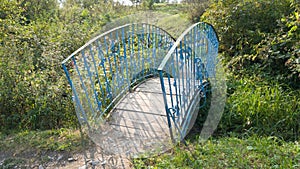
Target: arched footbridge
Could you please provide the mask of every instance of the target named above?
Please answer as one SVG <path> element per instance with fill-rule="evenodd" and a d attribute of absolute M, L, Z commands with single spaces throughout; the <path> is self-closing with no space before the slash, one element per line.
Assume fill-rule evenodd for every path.
<path fill-rule="evenodd" d="M 218 50 L 218 39 L 213 27 L 209 24 L 200 22 L 193 25 L 183 32 L 179 38 L 175 39 L 166 31 L 156 26 L 144 23 L 123 25 L 108 31 L 94 38 L 76 51 L 63 61 L 62 65 L 73 93 L 73 98 L 78 119 L 81 125 L 89 135 L 91 139 L 106 151 L 124 153 L 128 155 L 150 152 L 162 152 L 175 142 L 183 140 L 192 126 L 199 110 L 205 103 L 207 89 L 211 80 L 215 79 Z"/>

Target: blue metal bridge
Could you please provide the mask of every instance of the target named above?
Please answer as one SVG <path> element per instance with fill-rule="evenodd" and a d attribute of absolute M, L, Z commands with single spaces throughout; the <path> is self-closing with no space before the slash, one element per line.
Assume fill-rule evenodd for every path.
<path fill-rule="evenodd" d="M 183 32 L 179 38 L 175 39 L 168 32 L 154 25 L 142 23 L 138 24 L 128 24 L 115 28 L 96 37 L 77 50 L 61 63 L 72 90 L 77 116 L 81 125 L 87 132 L 94 142 L 111 151 L 123 152 L 129 154 L 141 153 L 155 148 L 163 150 L 166 145 L 183 140 L 192 126 L 199 110 L 205 103 L 207 87 L 210 81 L 215 78 L 218 50 L 218 39 L 213 27 L 206 23 L 196 23 Z"/>

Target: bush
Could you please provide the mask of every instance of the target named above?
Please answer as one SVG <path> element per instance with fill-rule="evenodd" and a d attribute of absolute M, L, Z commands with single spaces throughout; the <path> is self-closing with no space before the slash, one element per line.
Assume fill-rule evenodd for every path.
<path fill-rule="evenodd" d="M 300 56 L 299 49 L 300 45 L 299 12 L 299 7 L 295 1 L 286 0 L 264 1 L 242 1 L 233 0 L 229 1 L 220 1 L 213 3 L 203 16 L 201 20 L 212 23 L 215 27 L 219 35 L 220 41 L 220 50 L 223 54 L 225 63 L 232 71 L 239 75 L 250 74 L 254 72 L 259 72 L 282 82 L 287 83 L 292 87 L 299 87 L 300 80 L 299 61 Z"/>
<path fill-rule="evenodd" d="M 152 10 L 154 6 L 154 2 L 156 1 L 152 0 L 143 0 L 142 2 L 142 6 L 145 10 L 146 9 Z"/>
<path fill-rule="evenodd" d="M 200 18 L 205 11 L 209 4 L 209 1 L 203 0 L 187 0 L 187 6 L 185 10 L 185 12 L 187 15 L 187 19 L 193 23 L 199 22 L 200 20 Z"/>
<path fill-rule="evenodd" d="M 253 133 L 261 135 L 270 135 L 279 137 L 289 140 L 295 140 L 299 139 L 300 133 L 299 125 L 300 113 L 299 105 L 300 85 L 300 66 L 299 62 L 300 56 L 300 28 L 299 3 L 294 0 L 241 1 L 235 0 L 213 2 L 200 19 L 212 23 L 218 33 L 220 41 L 220 51 L 222 60 L 230 75 L 228 83 L 228 97 L 223 118 L 219 126 L 219 133 L 236 132 L 241 133 L 246 132 L 246 134 Z"/>
<path fill-rule="evenodd" d="M 61 65 L 62 60 L 81 46 L 107 22 L 118 12 L 113 11 L 111 4 L 96 3 L 85 4 L 85 7 L 75 3 L 69 6 L 65 4 L 64 8 L 59 8 L 56 0 L 46 1 L 31 1 L 4 0 L 0 5 L 0 56 L 1 54 L 0 69 L 0 129 L 50 129 L 64 127 L 75 127 L 78 123 L 71 97 L 71 91 Z M 35 8 L 28 8 L 29 4 Z M 100 12 L 105 11 L 105 15 Z"/>
<path fill-rule="evenodd" d="M 70 98 L 64 96 L 71 93 L 67 89 L 67 85 L 60 63 L 63 58 L 63 50 L 57 41 L 61 40 L 57 33 L 59 27 L 54 23 L 43 21 L 30 21 L 30 23 L 18 22 L 27 19 L 23 17 L 23 10 L 13 5 L 20 6 L 14 1 L 7 1 L 7 6 L 1 8 L 7 9 L 1 20 L 9 28 L 2 31 L 2 44 L 0 47 L 0 53 L 2 57 L 0 67 L 0 113 L 1 111 L 0 121 L 1 129 L 41 129 L 58 128 L 66 125 L 75 126 L 77 123 L 75 117 L 73 105 Z"/>

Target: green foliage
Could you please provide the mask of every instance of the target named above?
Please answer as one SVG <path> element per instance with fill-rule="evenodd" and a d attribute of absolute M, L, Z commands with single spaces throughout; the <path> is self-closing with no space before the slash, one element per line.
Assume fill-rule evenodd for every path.
<path fill-rule="evenodd" d="M 296 142 L 287 143 L 275 137 L 261 137 L 253 136 L 248 138 L 240 139 L 233 136 L 229 137 L 221 138 L 217 140 L 210 140 L 204 143 L 199 143 L 195 142 L 187 147 L 182 146 L 182 148 L 177 147 L 171 152 L 154 158 L 144 159 L 134 159 L 134 168 L 151 168 L 155 169 L 160 168 L 168 168 L 172 169 L 179 168 L 252 168 L 298 168 L 300 163 L 300 145 Z"/>
<path fill-rule="evenodd" d="M 61 69 L 59 65 L 63 57 L 59 50 L 59 45 L 56 41 L 57 32 L 57 27 L 53 25 L 54 23 L 43 21 L 32 21 L 24 26 L 22 19 L 27 20 L 23 16 L 24 10 L 15 13 L 9 12 L 15 10 L 13 5 L 20 6 L 14 1 L 9 1 L 10 5 L 0 7 L 7 8 L 6 17 L 1 20 L 9 29 L 2 32 L 2 44 L 0 47 L 0 53 L 2 57 L 0 68 L 0 92 L 1 90 L 0 107 L 1 116 L 0 118 L 1 128 L 11 129 L 14 128 L 23 128 L 38 129 L 53 128 L 67 124 L 77 124 L 73 122 L 67 122 L 75 119 L 72 111 L 70 99 L 62 96 L 66 94 L 66 86 Z M 67 115 L 63 113 L 68 112 Z M 48 34 L 52 35 L 51 38 Z"/>
<path fill-rule="evenodd" d="M 159 12 L 162 13 L 175 15 L 176 14 L 182 14 L 182 11 L 184 11 L 186 7 L 186 5 L 184 4 L 178 4 L 174 3 L 176 4 L 162 3 L 155 3 L 154 6 L 154 10 Z"/>
<path fill-rule="evenodd" d="M 19 166 L 21 166 L 25 164 L 26 164 L 26 160 L 21 158 L 7 158 L 9 159 L 5 159 L 3 162 L 3 163 L 0 164 L 0 167 L 3 169 L 8 169 L 15 168 Z"/>
<path fill-rule="evenodd" d="M 114 17 L 127 12 L 126 8 L 120 11 L 118 6 L 114 7 L 111 3 L 104 4 L 104 2 L 92 3 L 92 1 L 85 1 L 83 6 L 80 1 L 71 5 L 66 2 L 61 9 L 56 0 L 44 0 L 40 1 L 34 0 L 4 0 L 0 4 L 0 56 L 1 54 L 0 69 L 0 129 L 50 129 L 64 127 L 74 127 L 78 124 L 74 108 L 71 98 L 71 92 L 61 66 L 61 61 L 81 46 L 100 30 L 100 28 Z"/>
<path fill-rule="evenodd" d="M 214 2 L 203 16 L 202 20 L 212 23 L 215 27 L 219 35 L 220 41 L 220 50 L 224 55 L 225 64 L 234 72 L 240 75 L 249 74 L 261 72 L 267 74 L 269 78 L 278 79 L 282 82 L 287 83 L 292 87 L 299 87 L 300 74 L 298 61 L 300 57 L 299 48 L 299 7 L 295 1 L 286 0 L 264 1 L 239 1 L 234 0 L 230 1 L 222 1 Z M 241 74 L 240 71 L 244 72 Z"/>
<path fill-rule="evenodd" d="M 24 11 L 23 10 L 22 15 L 26 18 L 26 22 L 28 23 L 32 21 L 36 20 L 40 18 L 52 20 L 53 18 L 51 17 L 55 17 L 58 10 L 58 7 L 59 5 L 57 0 L 23 0 L 18 2 L 21 4 L 19 4 L 22 9 L 23 7 Z"/>
<path fill-rule="evenodd" d="M 186 7 L 185 12 L 187 16 L 187 19 L 193 23 L 199 22 L 200 18 L 205 11 L 209 4 L 209 1 L 203 0 L 188 0 L 187 3 Z"/>
<path fill-rule="evenodd" d="M 146 9 L 152 10 L 154 6 L 154 2 L 156 1 L 152 0 L 143 0 L 142 2 L 142 6 L 145 10 Z"/>
<path fill-rule="evenodd" d="M 188 149 L 175 147 L 171 153 L 146 160 L 134 159 L 135 168 L 299 168 L 300 156 L 299 138 L 300 134 L 300 102 L 299 98 L 300 48 L 299 4 L 297 0 L 251 1 L 226 0 L 212 2 L 210 8 L 204 13 L 202 20 L 213 24 L 220 37 L 220 48 L 224 62 L 231 72 L 228 83 L 228 98 L 222 120 L 216 134 L 220 134 L 223 138 L 214 139 L 204 143 L 198 143 L 194 137 Z M 70 96 L 71 92 L 59 63 L 64 58 L 77 49 L 100 30 L 102 26 L 114 18 L 130 13 L 127 7 L 115 6 L 110 1 L 82 0 L 65 0 L 61 9 L 55 0 L 46 1 L 30 0 L 1 0 L 0 8 L 0 128 L 3 132 L 9 129 L 25 129 L 25 131 L 7 136 L 3 134 L 0 135 L 1 140 L 0 144 L 1 150 L 24 151 L 31 148 L 35 149 L 61 151 L 77 150 L 80 143 L 79 133 L 65 129 L 37 132 L 30 129 L 46 129 L 76 126 L 77 122 Z M 188 8 L 186 16 L 192 21 L 197 22 L 204 9 L 200 4 L 191 3 Z M 157 21 L 159 24 L 177 31 L 172 24 L 175 19 L 177 26 L 187 24 L 177 20 L 178 15 Z M 156 5 L 155 8 L 178 13 L 176 4 L 170 7 Z M 21 162 L 8 159 L 4 166 L 12 167 Z M 145 1 L 144 8 L 152 9 L 154 1 Z M 201 128 L 206 115 L 202 115 L 196 124 Z M 240 137 L 244 135 L 251 135 L 247 138 L 239 139 L 234 136 L 223 137 L 233 133 Z"/>
<path fill-rule="evenodd" d="M 298 140 L 300 135 L 300 126 L 299 91 L 300 75 L 299 66 L 300 53 L 299 4 L 295 0 L 253 1 L 249 0 L 243 1 L 232 0 L 228 1 L 218 1 L 212 2 L 210 6 L 202 16 L 202 20 L 211 23 L 215 28 L 219 35 L 221 57 L 230 75 L 228 83 L 228 96 L 224 114 L 218 129 L 218 134 L 224 135 L 228 132 L 234 132 L 248 134 L 254 134 L 270 136 L 276 136 L 286 140 Z"/>
<path fill-rule="evenodd" d="M 219 133 L 225 133 L 229 131 L 233 132 L 262 135 L 279 137 L 286 140 L 296 140 L 300 138 L 300 97 L 300 91 L 291 89 L 285 85 L 281 85 L 275 82 L 271 83 L 257 78 L 246 79 L 229 81 L 229 88 L 230 96 L 227 100 L 226 109 L 221 122 L 219 125 Z"/>

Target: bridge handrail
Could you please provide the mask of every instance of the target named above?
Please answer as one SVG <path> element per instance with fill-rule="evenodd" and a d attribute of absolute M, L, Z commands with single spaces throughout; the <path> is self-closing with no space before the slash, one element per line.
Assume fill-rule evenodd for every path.
<path fill-rule="evenodd" d="M 190 128 L 191 127 L 192 119 L 197 112 L 200 106 L 200 100 L 206 99 L 205 85 L 206 86 L 205 81 L 209 81 L 209 78 L 215 78 L 215 66 L 217 61 L 218 47 L 219 39 L 212 25 L 204 22 L 199 22 L 189 27 L 177 40 L 170 49 L 158 68 L 159 73 L 160 75 L 161 87 L 163 95 L 168 124 L 171 136 L 174 141 L 182 140 Z"/>
<path fill-rule="evenodd" d="M 158 71 L 164 70 L 163 69 L 165 66 L 167 62 L 171 57 L 172 54 L 179 45 L 180 43 L 183 39 L 186 34 L 192 30 L 190 29 L 192 29 L 196 26 L 200 24 L 206 24 L 210 26 L 214 31 L 215 33 L 216 39 L 219 43 L 219 38 L 217 33 L 216 32 L 214 27 L 210 24 L 206 22 L 200 22 L 196 23 L 191 26 L 187 29 L 179 36 L 174 44 L 165 57 L 160 65 L 159 64 Z"/>
<path fill-rule="evenodd" d="M 78 49 L 61 62 L 73 92 L 73 96 L 75 104 L 76 113 L 81 124 L 88 124 L 92 121 L 103 120 L 102 116 L 107 113 L 120 98 L 137 82 L 142 79 L 154 74 L 158 75 L 156 69 L 167 52 L 176 40 L 168 32 L 157 26 L 145 23 L 133 23 L 117 27 L 101 34 L 92 39 Z"/>
<path fill-rule="evenodd" d="M 130 26 L 134 24 L 135 25 L 145 24 L 157 27 L 158 28 L 159 28 L 166 33 L 175 41 L 177 40 L 170 34 L 165 30 L 164 29 L 154 25 L 146 23 L 133 23 L 131 24 L 127 24 L 111 29 L 110 30 L 103 33 L 99 35 L 98 35 L 90 40 L 82 46 L 75 51 L 65 59 L 62 62 L 62 64 L 64 64 L 74 56 L 84 49 L 85 48 L 89 46 L 89 45 L 93 43 L 100 38 L 104 36 L 109 34 L 110 33 L 120 29 L 123 28 Z"/>

